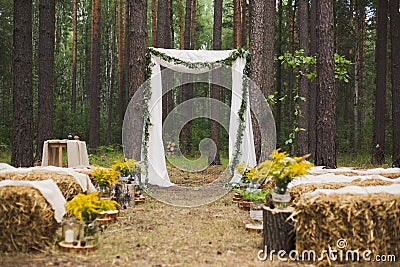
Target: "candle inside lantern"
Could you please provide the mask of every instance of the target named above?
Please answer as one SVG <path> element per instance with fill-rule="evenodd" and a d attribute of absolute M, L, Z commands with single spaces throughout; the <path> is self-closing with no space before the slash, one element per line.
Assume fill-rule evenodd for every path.
<path fill-rule="evenodd" d="M 68 243 L 73 243 L 74 239 L 74 231 L 71 229 L 69 229 L 65 231 L 65 242 Z"/>

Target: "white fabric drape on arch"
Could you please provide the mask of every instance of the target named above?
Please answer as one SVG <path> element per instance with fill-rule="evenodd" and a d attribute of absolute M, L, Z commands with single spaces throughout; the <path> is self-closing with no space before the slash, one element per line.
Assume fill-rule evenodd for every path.
<path fill-rule="evenodd" d="M 174 185 L 170 181 L 166 167 L 165 153 L 162 136 L 162 91 L 161 70 L 160 66 L 166 67 L 178 72 L 197 74 L 209 72 L 210 68 L 196 69 L 192 69 L 183 65 L 179 65 L 164 60 L 152 54 L 151 58 L 152 68 L 151 82 L 150 80 L 152 94 L 149 102 L 149 106 L 151 125 L 149 128 L 148 153 L 148 177 L 143 177 L 142 181 L 148 179 L 149 184 L 166 187 Z M 246 62 L 245 58 L 239 58 L 233 62 L 232 69 L 232 91 L 231 112 L 236 116 L 231 116 L 229 130 L 229 162 L 231 163 L 234 155 L 236 138 L 239 125 L 238 114 L 242 100 L 242 88 L 243 72 Z M 177 50 L 171 49 L 151 48 L 171 57 L 177 58 L 183 61 L 195 63 L 196 62 L 213 62 L 228 58 L 234 50 L 209 51 L 203 50 Z M 250 112 L 249 94 L 247 94 L 247 108 L 245 112 L 245 128 L 239 158 L 239 162 L 244 161 L 253 167 L 256 163 L 256 158 L 255 154 Z M 237 182 L 241 179 L 237 173 L 230 182 Z M 142 154 L 142 161 L 146 156 Z"/>

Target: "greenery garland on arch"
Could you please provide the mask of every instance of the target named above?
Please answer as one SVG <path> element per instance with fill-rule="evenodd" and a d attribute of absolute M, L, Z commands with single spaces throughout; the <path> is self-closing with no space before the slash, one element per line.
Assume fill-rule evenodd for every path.
<path fill-rule="evenodd" d="M 248 76 L 249 78 L 250 62 L 250 53 L 242 48 L 237 49 L 232 51 L 228 57 L 224 59 L 211 62 L 189 62 L 168 55 L 150 47 L 147 51 L 146 56 L 146 63 L 147 61 L 145 72 L 146 82 L 144 87 L 143 110 L 144 119 L 143 134 L 143 145 L 142 145 L 144 160 L 142 173 L 146 176 L 145 185 L 146 188 L 148 181 L 148 165 L 149 129 L 151 125 L 151 115 L 149 109 L 149 103 L 152 94 L 150 80 L 152 73 L 152 66 L 155 64 L 151 62 L 151 57 L 154 56 L 158 57 L 166 62 L 184 66 L 190 69 L 202 69 L 207 68 L 210 70 L 224 65 L 232 67 L 233 63 L 239 58 L 246 58 L 246 63 L 243 71 L 242 88 L 242 100 L 238 115 L 239 124 L 235 144 L 235 148 L 230 166 L 231 174 L 231 178 L 233 177 L 235 169 L 239 161 L 239 157 L 241 153 L 241 149 L 240 148 L 242 143 L 245 127 L 245 113 L 248 104 L 247 99 L 249 93 L 248 89 L 249 83 Z"/>

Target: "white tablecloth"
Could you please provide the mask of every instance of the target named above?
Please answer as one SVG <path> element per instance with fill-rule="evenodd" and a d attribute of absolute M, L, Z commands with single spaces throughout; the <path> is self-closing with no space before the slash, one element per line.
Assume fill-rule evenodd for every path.
<path fill-rule="evenodd" d="M 81 167 L 79 168 L 90 166 L 89 163 L 86 145 L 85 141 L 73 140 L 48 140 L 44 142 L 42 160 L 42 166 L 48 166 L 48 149 L 49 143 L 56 142 L 66 142 L 67 146 L 68 166 L 72 168 L 77 167 Z"/>

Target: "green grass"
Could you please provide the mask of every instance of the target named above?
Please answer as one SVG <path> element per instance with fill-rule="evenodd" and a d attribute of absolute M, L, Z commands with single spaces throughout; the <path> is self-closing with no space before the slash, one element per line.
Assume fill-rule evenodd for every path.
<path fill-rule="evenodd" d="M 0 163 L 6 163 L 10 164 L 11 162 L 11 151 L 9 150 L 0 150 Z"/>
<path fill-rule="evenodd" d="M 337 166 L 340 167 L 347 167 L 368 168 L 375 168 L 380 167 L 387 168 L 391 167 L 391 157 L 390 155 L 386 155 L 384 164 L 372 164 L 372 155 L 369 153 L 361 153 L 355 154 L 352 153 L 348 154 L 338 154 L 337 159 Z"/>
<path fill-rule="evenodd" d="M 118 146 L 102 146 L 95 152 L 97 153 L 89 154 L 89 163 L 92 165 L 97 165 L 105 167 L 110 167 L 114 162 L 114 161 L 118 160 L 122 161 L 124 158 L 123 150 Z"/>

